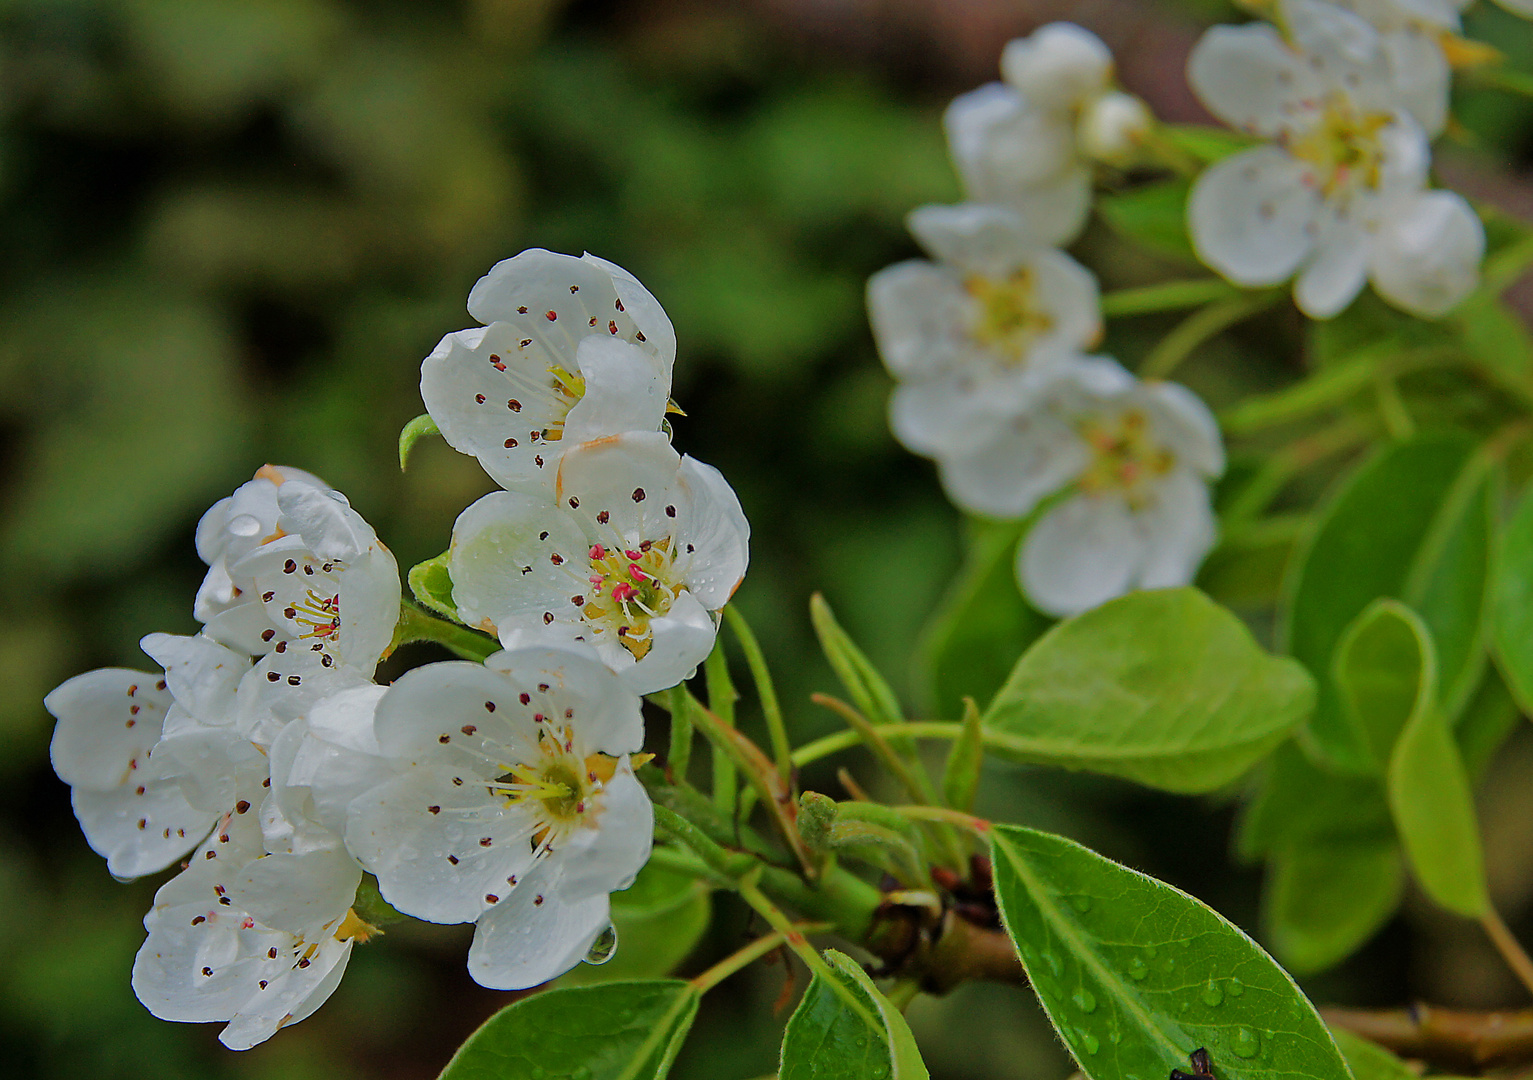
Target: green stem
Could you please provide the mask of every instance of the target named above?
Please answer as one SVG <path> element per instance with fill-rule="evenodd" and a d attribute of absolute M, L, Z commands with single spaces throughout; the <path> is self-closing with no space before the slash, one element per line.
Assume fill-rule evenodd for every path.
<path fill-rule="evenodd" d="M 1282 294 L 1276 290 L 1264 290 L 1259 292 L 1241 294 L 1211 303 L 1192 314 L 1164 337 L 1145 359 L 1139 374 L 1146 379 L 1165 379 L 1197 348 L 1229 327 L 1272 306 Z"/>
<path fill-rule="evenodd" d="M 688 698 L 684 685 L 678 684 L 670 693 L 670 741 L 666 764 L 673 782 L 680 784 L 685 783 L 690 760 L 694 732 Z"/>
<path fill-rule="evenodd" d="M 1465 75 L 1465 81 L 1471 85 L 1498 90 L 1533 99 L 1533 75 L 1501 66 L 1481 68 Z"/>
<path fill-rule="evenodd" d="M 756 638 L 744 618 L 734 605 L 725 606 L 724 614 L 739 642 L 754 680 L 782 785 L 791 792 L 793 785 L 792 747 L 786 730 L 783 716 L 764 655 Z"/>
<path fill-rule="evenodd" d="M 705 676 L 710 707 L 724 725 L 733 728 L 735 724 L 734 704 L 739 699 L 729 675 L 727 659 L 721 637 L 705 661 Z M 712 792 L 715 804 L 726 817 L 736 818 L 738 806 L 738 780 L 733 760 L 715 743 L 710 743 L 712 760 Z"/>
<path fill-rule="evenodd" d="M 724 980 L 760 958 L 785 944 L 787 937 L 782 931 L 775 931 L 743 947 L 690 980 L 691 985 L 701 993 L 705 993 Z M 806 923 L 792 924 L 791 931 L 802 935 L 822 932 L 832 928 L 829 923 Z"/>
<path fill-rule="evenodd" d="M 1394 376 L 1452 361 L 1459 354 L 1453 349 L 1438 347 L 1400 351 L 1398 344 L 1388 341 L 1363 349 L 1344 360 L 1282 390 L 1248 399 L 1222 413 L 1218 419 L 1227 434 L 1245 434 L 1307 418 L 1343 403 L 1374 384 L 1380 371 Z"/>
<path fill-rule="evenodd" d="M 1372 421 L 1364 418 L 1348 417 L 1330 426 L 1296 440 L 1269 456 L 1221 514 L 1226 534 L 1232 536 L 1246 523 L 1259 517 L 1288 484 L 1300 473 L 1328 457 L 1356 448 L 1372 438 L 1376 429 Z"/>
<path fill-rule="evenodd" d="M 1107 318 L 1134 316 L 1184 310 L 1242 295 L 1241 290 L 1220 278 L 1204 278 L 1189 280 L 1167 282 L 1112 291 L 1102 295 L 1100 305 L 1103 316 Z"/>
<path fill-rule="evenodd" d="M 500 643 L 487 635 L 467 627 L 433 615 L 409 603 L 403 603 L 389 651 L 408 643 L 427 641 L 438 643 L 463 659 L 480 662 L 501 649 Z"/>

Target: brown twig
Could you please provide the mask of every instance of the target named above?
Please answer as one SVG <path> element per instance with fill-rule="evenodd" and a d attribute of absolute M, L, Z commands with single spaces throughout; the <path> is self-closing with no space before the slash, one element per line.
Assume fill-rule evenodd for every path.
<path fill-rule="evenodd" d="M 1463 1071 L 1498 1066 L 1533 1063 L 1533 1010 L 1478 1012 L 1448 1009 L 1419 1003 L 1403 1010 L 1376 1010 L 1329 1008 L 1320 1012 L 1327 1023 L 1373 1041 L 1402 1056 L 1426 1061 L 1441 1068 Z"/>

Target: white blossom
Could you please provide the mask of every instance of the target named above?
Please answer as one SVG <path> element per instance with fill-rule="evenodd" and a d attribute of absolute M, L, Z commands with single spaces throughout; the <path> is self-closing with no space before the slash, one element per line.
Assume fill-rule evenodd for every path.
<path fill-rule="evenodd" d="M 1152 119 L 1141 101 L 1114 89 L 1112 54 L 1094 34 L 1071 23 L 1053 23 L 1007 45 L 1000 60 L 1004 82 L 989 84 L 955 99 L 943 117 L 951 153 L 971 200 L 1011 206 L 1022 213 L 1040 244 L 1066 244 L 1077 236 L 1089 212 L 1093 163 L 1127 164 L 1149 133 Z"/>
<path fill-rule="evenodd" d="M 661 433 L 632 433 L 582 445 L 564 455 L 554 492 L 543 495 L 503 492 L 489 494 L 464 511 L 455 524 L 448 566 L 458 612 L 465 622 L 500 636 L 506 648 L 530 639 L 587 643 L 638 694 L 670 688 L 689 675 L 713 647 L 719 613 L 743 578 L 748 560 L 749 527 L 734 493 L 717 469 L 676 453 Z"/>
<path fill-rule="evenodd" d="M 195 854 L 184 871 L 160 888 L 144 925 L 149 934 L 134 963 L 131 985 L 142 1003 L 160 1019 L 190 1022 L 228 1022 L 219 1039 L 231 1049 L 246 1049 L 265 1040 L 282 1027 L 307 1017 L 332 993 L 343 975 L 353 944 L 371 930 L 349 910 L 360 875 L 353 862 L 340 850 L 318 851 L 305 856 L 262 856 L 259 832 L 231 815 Z"/>
<path fill-rule="evenodd" d="M 377 879 L 383 896 L 397 909 L 433 922 L 477 922 L 468 970 L 480 984 L 505 990 L 529 987 L 551 979 L 579 961 L 609 924 L 609 892 L 627 887 L 649 856 L 653 823 L 649 799 L 634 776 L 629 755 L 641 749 L 643 733 L 640 699 L 588 651 L 529 647 L 498 653 L 483 663 L 439 662 L 406 673 L 386 691 L 377 705 L 375 731 L 381 753 L 403 764 L 403 772 L 350 802 L 346 846 Z"/>
<path fill-rule="evenodd" d="M 1189 584 L 1216 537 L 1206 480 L 1223 472 L 1223 448 L 1213 415 L 1195 395 L 1175 384 L 1139 381 L 1112 360 L 1091 357 L 1057 369 L 1029 411 L 1020 414 L 998 436 L 969 455 L 940 461 L 944 484 L 954 501 L 969 511 L 1001 518 L 1025 517 L 1048 495 L 1063 495 L 1032 527 L 1018 553 L 1017 574 L 1024 591 L 1039 609 L 1059 617 L 1086 610 L 1134 588 L 1155 588 Z"/>
<path fill-rule="evenodd" d="M 1046 369 L 1095 344 L 1102 333 L 1096 279 L 1064 252 L 1032 243 L 1025 220 L 1009 207 L 966 205 L 920 207 L 909 216 L 910 229 L 938 261 L 911 260 L 882 270 L 868 282 L 868 306 L 875 338 L 888 369 L 900 382 L 890 402 L 891 425 L 900 441 L 914 452 L 935 456 L 961 452 L 1026 404 L 1033 387 Z"/>
<path fill-rule="evenodd" d="M 1425 191 L 1429 154 L 1425 132 L 1398 101 L 1378 34 L 1360 20 L 1327 4 L 1295 2 L 1286 8 L 1296 47 L 1266 24 L 1213 27 L 1193 49 L 1188 78 L 1205 105 L 1225 122 L 1273 141 L 1223 160 L 1200 176 L 1189 199 L 1189 225 L 1199 257 L 1234 282 L 1249 286 L 1278 284 L 1297 272 L 1294 291 L 1298 307 L 1313 318 L 1327 318 L 1346 307 L 1369 278 L 1387 300 L 1425 317 L 1443 314 L 1475 287 L 1484 244 L 1483 228 L 1459 195 Z M 1428 235 L 1448 246 L 1428 251 L 1421 238 Z"/>
<path fill-rule="evenodd" d="M 451 446 L 475 457 L 498 483 L 511 491 L 547 488 L 557 470 L 559 451 L 586 441 L 629 431 L 655 431 L 661 428 L 669 399 L 675 340 L 671 324 L 657 301 L 625 270 L 588 254 L 580 258 L 533 248 L 498 264 L 476 284 L 469 297 L 469 312 L 486 325 L 447 335 L 422 365 L 421 392 L 428 411 Z"/>

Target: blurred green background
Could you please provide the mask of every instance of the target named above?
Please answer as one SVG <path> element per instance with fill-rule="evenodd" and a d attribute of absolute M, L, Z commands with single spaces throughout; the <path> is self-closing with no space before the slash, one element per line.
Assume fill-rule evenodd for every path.
<path fill-rule="evenodd" d="M 0 0 L 0 680 L 0 1056 L 9 1075 L 45 1078 L 431 1078 L 465 1035 L 510 997 L 475 987 L 463 968 L 468 928 L 400 927 L 357 953 L 341 989 L 315 1017 L 242 1055 L 218 1047 L 215 1027 L 155 1022 L 132 997 L 127 978 L 156 879 L 119 886 L 85 845 L 47 760 L 46 690 L 89 666 L 146 666 L 136 641 L 150 631 L 194 632 L 190 601 L 202 571 L 190 539 L 199 513 L 268 461 L 305 467 L 345 491 L 407 566 L 444 549 L 455 514 L 491 486 L 474 461 L 428 441 L 402 476 L 393 464 L 397 430 L 419 411 L 418 363 L 442 334 L 465 326 L 467 289 L 495 261 L 530 246 L 599 254 L 626 266 L 660 298 L 677 326 L 677 446 L 723 469 L 754 524 L 752 569 L 738 599 L 763 639 L 800 738 L 832 729 L 805 697 L 833 685 L 808 629 L 807 596 L 823 589 L 856 639 L 920 702 L 910 648 L 960 565 L 964 525 L 939 493 L 931 466 L 896 447 L 883 420 L 888 387 L 862 315 L 862 284 L 873 270 L 916 253 L 901 224 L 911 206 L 958 198 L 938 122 L 947 99 L 992 77 L 1001 43 L 1055 17 L 1078 18 L 1118 49 L 1123 79 L 1171 119 L 1197 118 L 1180 70 L 1201 25 L 1236 14 L 1219 0 L 968 0 L 459 0 Z M 1259 876 L 1231 865 L 1228 800 L 1177 800 L 1086 777 L 996 769 L 983 795 L 990 814 L 1059 830 L 1186 888 L 1253 929 Z M 1454 1005 L 1516 1004 L 1517 992 L 1472 928 L 1413 903 L 1365 952 L 1310 987 L 1322 1000 L 1390 1004 L 1418 996 Z M 972 985 L 910 1011 L 934 1075 L 945 1080 L 1065 1076 L 1070 1067 L 1026 991 Z M 782 968 L 759 967 L 710 995 L 676 1076 L 744 1080 L 773 1070 Z M 1527 213 L 1528 105 L 1487 95 L 1459 102 L 1460 130 L 1446 158 L 1459 185 Z M 1533 743 L 1522 733 L 1492 772 L 1484 798 L 1493 883 L 1501 909 L 1516 920 L 1533 896 Z M 1202 350 L 1184 377 L 1217 403 L 1297 371 L 1300 326 L 1280 313 Z M 1111 286 L 1191 271 L 1114 244 L 1097 226 L 1077 248 Z M 717 897 L 712 931 L 682 970 L 696 970 L 742 941 L 746 914 Z M 1526 67 L 1533 58 L 1527 25 L 1488 11 L 1478 25 Z M 1131 362 L 1170 324 L 1143 319 L 1107 344 Z M 1260 627 L 1276 574 L 1227 592 Z M 435 657 L 412 646 L 384 674 Z M 830 770 L 805 784 L 840 795 Z"/>

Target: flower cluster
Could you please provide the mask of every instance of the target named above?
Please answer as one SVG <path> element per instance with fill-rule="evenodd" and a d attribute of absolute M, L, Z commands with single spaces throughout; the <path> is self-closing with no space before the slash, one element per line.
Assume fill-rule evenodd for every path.
<path fill-rule="evenodd" d="M 1111 54 L 1097 37 L 1073 24 L 1051 24 L 1007 46 L 1002 59 L 1003 80 L 957 98 L 945 115 L 950 149 L 971 201 L 959 206 L 922 206 L 909 215 L 909 228 L 932 258 L 905 262 L 881 271 L 868 282 L 868 307 L 879 351 L 898 384 L 890 403 L 891 427 L 907 449 L 936 459 L 947 494 L 964 510 L 997 518 L 1021 518 L 1047 506 L 1017 554 L 1017 579 L 1036 607 L 1059 616 L 1084 610 L 1133 588 L 1188 584 L 1215 539 L 1206 480 L 1223 472 L 1222 444 L 1213 418 L 1201 401 L 1180 386 L 1136 379 L 1112 360 L 1087 355 L 1102 335 L 1095 277 L 1060 248 L 1078 237 L 1090 209 L 1094 169 L 1132 166 L 1153 136 L 1154 120 L 1144 102 L 1114 87 Z"/>
<path fill-rule="evenodd" d="M 1264 143 L 1220 161 L 1197 178 L 1189 203 L 1188 222 L 1198 256 L 1230 280 L 1244 286 L 1276 285 L 1294 277 L 1294 301 L 1311 318 L 1328 318 L 1345 309 L 1368 281 L 1387 302 L 1419 316 L 1442 316 L 1476 287 L 1485 246 L 1484 226 L 1465 200 L 1454 192 L 1427 188 L 1431 138 L 1443 129 L 1447 115 L 1452 32 L 1458 25 L 1458 4 L 1444 0 L 1279 0 L 1265 5 L 1282 26 L 1265 23 L 1214 27 L 1197 43 L 1189 62 L 1189 82 L 1210 113 Z"/>
<path fill-rule="evenodd" d="M 712 648 L 718 613 L 746 571 L 748 527 L 733 491 L 716 470 L 672 451 L 664 425 L 675 336 L 659 304 L 625 271 L 596 259 L 530 251 L 497 265 L 472 291 L 469 310 L 488 325 L 449 335 L 422 365 L 422 394 L 442 433 L 507 487 L 466 509 L 456 525 L 449 565 L 462 618 L 499 636 L 505 648 L 482 661 L 428 663 L 384 687 L 373 679 L 401 620 L 401 586 L 395 558 L 341 495 L 307 472 L 269 466 L 202 517 L 196 547 L 209 568 L 194 605 L 199 634 L 150 634 L 141 644 L 160 672 L 102 668 L 69 679 L 45 699 L 58 722 L 51 753 L 88 841 L 122 880 L 182 865 L 156 895 L 132 977 L 139 1000 L 165 1020 L 225 1021 L 224 1044 L 246 1049 L 316 1009 L 339 983 L 353 947 L 378 931 L 368 920 L 387 906 L 357 900 L 365 872 L 393 910 L 431 922 L 476 924 L 468 970 L 484 986 L 519 990 L 551 979 L 586 957 L 610 929 L 609 893 L 628 887 L 649 856 L 654 815 L 633 769 L 644 738 L 640 693 L 680 682 Z"/>

